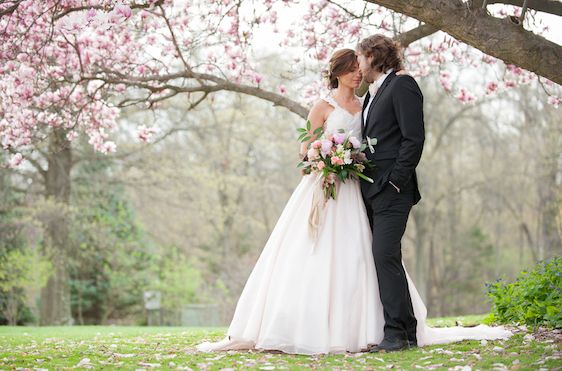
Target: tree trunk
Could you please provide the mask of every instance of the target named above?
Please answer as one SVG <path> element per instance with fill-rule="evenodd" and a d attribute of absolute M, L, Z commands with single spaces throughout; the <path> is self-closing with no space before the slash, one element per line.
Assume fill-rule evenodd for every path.
<path fill-rule="evenodd" d="M 539 179 L 539 183 L 538 190 L 539 194 L 540 232 L 539 244 L 540 258 L 542 260 L 558 255 L 562 252 L 562 242 L 560 234 L 559 218 L 560 204 L 557 194 L 560 188 L 556 181 L 558 171 L 556 158 L 553 155 L 554 159 L 544 159 L 544 166 L 543 175 Z"/>
<path fill-rule="evenodd" d="M 49 279 L 46 286 L 41 292 L 41 298 L 40 321 L 41 325 L 67 325 L 72 324 L 68 260 L 69 244 L 69 234 L 68 209 L 71 184 L 70 175 L 72 164 L 72 154 L 70 144 L 66 138 L 64 129 L 55 129 L 51 134 L 50 138 L 48 159 L 48 168 L 46 172 L 46 198 L 56 204 L 55 210 L 46 222 L 46 226 L 44 246 L 45 252 L 50 258 L 53 265 L 53 274 Z"/>

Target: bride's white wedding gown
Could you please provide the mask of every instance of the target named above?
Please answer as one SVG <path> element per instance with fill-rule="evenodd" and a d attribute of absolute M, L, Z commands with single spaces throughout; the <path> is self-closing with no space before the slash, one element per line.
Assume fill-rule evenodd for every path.
<path fill-rule="evenodd" d="M 383 338 L 384 318 L 371 248 L 371 232 L 358 181 L 349 180 L 339 185 L 336 201 L 331 200 L 325 205 L 323 219 L 315 241 L 309 232 L 309 214 L 312 206 L 314 190 L 319 185 L 315 174 L 304 176 L 290 198 L 270 236 L 242 292 L 225 339 L 216 343 L 205 342 L 196 347 L 201 351 L 252 349 L 280 350 L 287 353 L 310 354 L 345 352 L 358 352 L 372 344 L 378 344 Z M 417 321 L 417 338 L 419 346 L 470 339 L 495 339 L 508 337 L 511 333 L 500 327 L 481 326 L 470 328 L 429 328 L 425 323 L 427 310 L 409 276 L 408 281 L 413 307 Z M 353 115 L 338 105 L 330 96 L 326 101 L 335 108 L 328 117 L 324 127 L 327 133 L 344 129 L 359 137 L 361 128 L 360 113 Z"/>

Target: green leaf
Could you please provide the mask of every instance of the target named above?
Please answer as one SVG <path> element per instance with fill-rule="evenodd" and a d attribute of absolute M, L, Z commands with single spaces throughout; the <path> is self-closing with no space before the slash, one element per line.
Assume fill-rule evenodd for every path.
<path fill-rule="evenodd" d="M 309 131 L 311 130 L 311 124 L 310 120 L 307 120 L 306 126 L 306 130 Z"/>
<path fill-rule="evenodd" d="M 308 134 L 308 132 L 305 132 L 303 133 L 298 137 L 298 141 L 304 142 L 305 140 L 302 139 L 305 138 Z"/>
<path fill-rule="evenodd" d="M 323 127 L 319 127 L 315 129 L 313 133 L 315 135 L 320 135 L 323 131 Z"/>

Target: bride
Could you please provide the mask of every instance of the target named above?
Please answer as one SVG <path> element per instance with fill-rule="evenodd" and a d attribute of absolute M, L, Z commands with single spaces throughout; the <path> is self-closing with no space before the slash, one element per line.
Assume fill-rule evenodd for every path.
<path fill-rule="evenodd" d="M 313 354 L 363 351 L 383 340 L 385 323 L 371 247 L 372 235 L 358 180 L 350 180 L 338 184 L 337 200 L 330 199 L 322 209 L 322 216 L 314 234 L 310 232 L 309 217 L 317 191 L 321 185 L 318 176 L 313 173 L 304 176 L 287 203 L 243 289 L 226 336 L 223 340 L 214 343 L 206 342 L 196 346 L 202 352 L 249 349 L 279 350 L 286 353 Z M 308 116 L 313 129 L 323 126 L 326 134 L 334 133 L 342 129 L 359 137 L 361 132 L 361 116 L 362 102 L 354 93 L 362 79 L 355 53 L 351 48 L 335 51 L 329 62 L 328 76 L 331 93 L 314 105 Z M 417 340 L 419 346 L 470 339 L 493 339 L 509 337 L 510 333 L 500 327 L 479 326 L 472 328 L 455 327 L 440 329 L 427 327 L 425 321 L 427 312 L 424 303 L 408 275 L 408 284 L 417 325 Z M 303 155 L 307 149 L 303 146 Z"/>

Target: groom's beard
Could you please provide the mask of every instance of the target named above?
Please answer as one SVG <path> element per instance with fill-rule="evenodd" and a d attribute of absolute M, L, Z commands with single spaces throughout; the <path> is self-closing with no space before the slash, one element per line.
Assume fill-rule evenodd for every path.
<path fill-rule="evenodd" d="M 366 83 L 371 84 L 376 81 L 381 74 L 377 71 L 373 70 L 371 70 L 362 75 L 364 76 L 363 78 Z"/>

